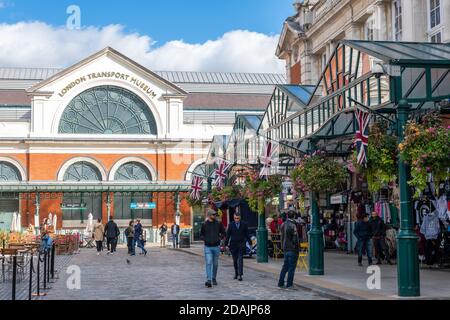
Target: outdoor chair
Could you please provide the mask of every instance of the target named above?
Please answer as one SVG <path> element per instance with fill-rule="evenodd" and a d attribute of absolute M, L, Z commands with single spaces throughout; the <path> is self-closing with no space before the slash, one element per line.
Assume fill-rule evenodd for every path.
<path fill-rule="evenodd" d="M 300 268 L 300 271 L 304 269 L 306 270 L 304 271 L 308 271 L 308 265 L 307 261 L 308 253 L 308 243 L 304 242 L 302 243 L 300 243 L 300 248 L 299 255 L 297 263 L 297 268 Z"/>
<path fill-rule="evenodd" d="M 278 259 L 279 256 L 283 256 L 283 251 L 281 243 L 281 234 L 279 233 L 275 233 L 271 234 L 273 246 L 273 255 L 274 259 Z"/>

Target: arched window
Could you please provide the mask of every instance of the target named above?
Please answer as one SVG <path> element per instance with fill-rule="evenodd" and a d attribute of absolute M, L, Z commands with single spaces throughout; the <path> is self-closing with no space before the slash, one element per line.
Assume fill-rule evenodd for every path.
<path fill-rule="evenodd" d="M 209 176 L 208 175 L 206 164 L 205 161 L 197 166 L 191 171 L 189 171 L 186 173 L 185 180 L 189 180 L 189 176 L 192 179 L 193 176 L 195 175 L 203 177 Z"/>
<path fill-rule="evenodd" d="M 10 163 L 4 161 L 0 161 L 0 182 L 15 182 L 22 181 L 22 179 L 21 175 L 19 171 L 15 166 Z"/>
<path fill-rule="evenodd" d="M 147 104 L 137 95 L 126 89 L 114 86 L 99 86 L 87 90 L 75 97 L 68 105 L 64 111 L 59 126 L 59 133 L 64 134 L 148 134 L 157 135 L 157 130 L 156 121 Z"/>
<path fill-rule="evenodd" d="M 151 181 L 152 179 L 151 173 L 149 171 L 143 164 L 136 162 L 130 162 L 122 165 L 115 173 L 114 180 L 119 181 Z"/>
<path fill-rule="evenodd" d="M 67 209 L 63 210 L 63 220 L 68 221 L 75 220 L 86 221 L 89 213 L 93 214 L 94 219 L 101 218 L 102 214 L 102 206 L 101 193 L 89 193 L 77 192 L 73 193 L 63 193 L 63 205 L 68 208 L 73 207 L 80 209 Z M 88 162 L 81 161 L 73 164 L 68 167 L 64 174 L 63 180 L 67 182 L 98 182 L 102 180 L 101 174 L 98 168 L 94 165 Z"/>
<path fill-rule="evenodd" d="M 63 180 L 66 181 L 78 182 L 97 181 L 102 181 L 100 170 L 92 164 L 87 162 L 83 162 L 78 162 L 71 165 L 65 172 Z"/>

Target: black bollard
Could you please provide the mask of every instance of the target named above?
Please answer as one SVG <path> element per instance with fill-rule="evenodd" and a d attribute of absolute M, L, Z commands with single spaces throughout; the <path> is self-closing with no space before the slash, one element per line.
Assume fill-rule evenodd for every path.
<path fill-rule="evenodd" d="M 32 290 L 33 272 L 33 253 L 31 253 L 30 263 L 29 278 L 29 295 L 28 300 L 31 300 L 32 298 Z"/>
<path fill-rule="evenodd" d="M 47 283 L 50 283 L 50 277 L 51 261 L 51 255 L 49 251 L 47 254 Z"/>
<path fill-rule="evenodd" d="M 55 276 L 55 247 L 54 243 L 52 247 L 51 258 L 51 276 L 53 280 Z"/>
<path fill-rule="evenodd" d="M 12 288 L 12 300 L 15 301 L 16 299 L 16 285 L 17 267 L 17 255 L 14 255 L 13 258 L 13 271 Z"/>
<path fill-rule="evenodd" d="M 38 297 L 42 296 L 46 296 L 46 293 L 41 293 L 40 290 L 40 269 L 41 257 L 41 253 L 39 250 L 38 254 L 37 275 L 37 293 L 34 293 L 32 296 Z"/>
<path fill-rule="evenodd" d="M 44 270 L 43 274 L 44 278 L 44 286 L 43 288 L 44 290 L 47 289 L 47 275 L 46 277 L 47 271 L 47 251 L 44 251 Z"/>

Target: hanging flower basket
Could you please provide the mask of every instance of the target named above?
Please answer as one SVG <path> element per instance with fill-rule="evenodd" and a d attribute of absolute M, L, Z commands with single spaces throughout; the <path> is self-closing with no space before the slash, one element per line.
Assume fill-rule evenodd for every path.
<path fill-rule="evenodd" d="M 398 169 L 398 153 L 397 136 L 387 133 L 387 123 L 383 121 L 372 124 L 370 130 L 367 157 L 367 167 L 363 167 L 357 163 L 357 155 L 356 150 L 352 155 L 352 162 L 357 171 L 358 172 L 364 175 L 367 180 L 369 191 L 376 194 L 382 187 L 396 181 Z"/>
<path fill-rule="evenodd" d="M 335 190 L 345 183 L 347 178 L 347 171 L 344 166 L 326 155 L 324 152 L 317 152 L 312 156 L 308 155 L 304 157 L 296 168 L 292 171 L 291 176 L 296 192 L 304 196 L 306 192 L 310 191 L 315 194 Z"/>
<path fill-rule="evenodd" d="M 258 172 L 252 172 L 246 176 L 246 180 L 245 195 L 249 204 L 251 210 L 263 215 L 266 202 L 269 199 L 271 199 L 280 194 L 282 187 L 282 175 L 271 175 L 266 178 L 268 179 L 260 179 Z"/>
<path fill-rule="evenodd" d="M 431 113 L 422 118 L 420 122 L 413 121 L 409 121 L 405 128 L 405 137 L 404 142 L 399 145 L 401 158 L 411 166 L 411 179 L 408 183 L 416 189 L 415 197 L 418 197 L 425 189 L 428 177 L 431 173 L 436 181 L 445 179 L 448 175 L 448 169 L 450 166 L 450 127 L 443 127 L 442 121 L 436 113 Z"/>

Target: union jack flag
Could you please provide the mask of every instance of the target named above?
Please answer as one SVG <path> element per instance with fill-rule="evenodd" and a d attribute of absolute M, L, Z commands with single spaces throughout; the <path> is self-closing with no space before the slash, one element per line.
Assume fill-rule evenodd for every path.
<path fill-rule="evenodd" d="M 224 185 L 226 177 L 227 177 L 226 172 L 230 167 L 231 165 L 231 163 L 221 159 L 216 159 L 217 167 L 215 170 L 216 177 L 215 180 L 215 184 L 218 188 L 222 188 Z"/>
<path fill-rule="evenodd" d="M 369 134 L 369 128 L 370 114 L 361 110 L 357 109 L 356 112 L 357 129 L 355 137 L 356 148 L 357 152 L 357 163 L 362 166 L 367 167 L 367 153 Z"/>
<path fill-rule="evenodd" d="M 192 180 L 191 189 L 192 189 L 190 195 L 191 199 L 200 200 L 200 193 L 202 189 L 203 179 L 202 177 L 195 175 L 194 175 Z"/>
<path fill-rule="evenodd" d="M 264 152 L 262 156 L 261 155 L 260 160 L 263 166 L 260 173 L 260 177 L 267 176 L 269 175 L 269 171 L 273 164 L 275 160 L 276 154 L 278 150 L 278 145 L 273 143 L 272 141 L 269 141 L 265 143 Z"/>

